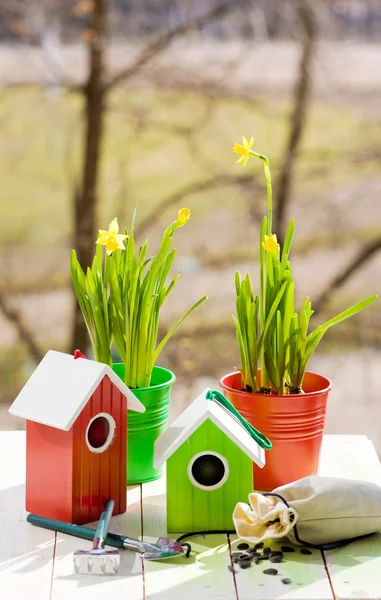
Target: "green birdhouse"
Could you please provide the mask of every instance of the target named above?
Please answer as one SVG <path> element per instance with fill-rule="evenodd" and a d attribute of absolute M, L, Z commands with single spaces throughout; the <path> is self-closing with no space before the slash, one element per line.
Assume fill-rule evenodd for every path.
<path fill-rule="evenodd" d="M 156 441 L 154 463 L 156 469 L 166 461 L 167 465 L 167 532 L 186 532 L 234 529 L 232 517 L 233 511 L 238 502 L 246 499 L 254 489 L 253 474 L 253 460 L 260 468 L 265 465 L 265 448 L 271 448 L 271 442 L 242 418 L 224 396 L 219 391 L 206 389 L 172 424 Z"/>

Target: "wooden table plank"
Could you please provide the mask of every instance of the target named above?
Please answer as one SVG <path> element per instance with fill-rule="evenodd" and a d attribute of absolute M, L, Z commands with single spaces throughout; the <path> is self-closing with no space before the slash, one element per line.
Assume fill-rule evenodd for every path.
<path fill-rule="evenodd" d="M 147 600 L 178 600 L 180 596 L 184 600 L 199 598 L 203 600 L 209 598 L 248 600 L 284 599 L 291 600 L 332 600 L 333 597 L 321 553 L 315 551 L 312 556 L 301 556 L 298 548 L 294 554 L 286 555 L 282 565 L 272 564 L 265 560 L 261 565 L 254 565 L 249 569 L 243 570 L 236 566 L 234 577 L 227 568 L 231 563 L 228 546 L 222 536 L 211 535 L 204 538 L 189 538 L 194 554 L 190 563 L 187 559 L 176 559 L 171 566 L 166 562 L 145 563 L 145 577 Z M 164 479 L 143 485 L 143 513 L 144 537 L 153 541 L 166 530 L 164 483 Z M 280 573 L 276 576 L 264 575 L 263 570 L 270 567 L 277 568 Z M 281 579 L 289 577 L 293 582 L 287 585 L 283 584 Z M 282 544 L 272 543 L 273 549 L 279 549 Z M 232 541 L 232 550 L 236 549 L 238 541 Z M 175 538 L 177 535 L 168 535 Z"/>
<path fill-rule="evenodd" d="M 319 475 L 327 477 L 340 477 L 353 480 L 359 480 L 363 479 L 381 485 L 381 465 L 373 444 L 366 436 L 360 435 L 325 435 L 319 465 Z"/>
<path fill-rule="evenodd" d="M 0 589 L 0 597 L 9 600 L 23 600 L 31 595 L 40 600 L 49 600 L 51 580 L 53 565 L 53 556 L 55 533 L 33 527 L 26 522 L 25 501 L 25 431 L 8 431 L 1 432 L 0 439 Z"/>
<path fill-rule="evenodd" d="M 367 539 L 352 543 L 340 549 L 324 553 L 328 570 L 337 600 L 381 600 L 381 533 Z M 369 481 L 381 486 L 381 466 L 373 445 L 365 436 L 327 436 L 324 443 L 320 465 L 320 475 L 342 477 L 349 479 Z"/>
<path fill-rule="evenodd" d="M 192 547 L 192 554 L 190 558 L 180 558 L 162 561 L 144 561 L 146 600 L 205 600 L 211 598 L 221 600 L 237 600 L 234 578 L 227 568 L 230 563 L 227 535 L 210 535 L 203 537 L 195 537 L 188 540 Z M 166 536 L 175 539 L 180 534 L 166 534 L 165 482 L 165 476 L 159 480 L 143 485 L 143 525 L 144 539 L 154 542 L 160 536 Z"/>
<path fill-rule="evenodd" d="M 91 549 L 91 542 L 62 534 L 57 534 L 56 556 L 54 566 L 54 572 L 52 590 L 52 600 L 102 600 L 109 595 L 114 598 L 127 598 L 131 600 L 139 600 L 143 598 L 142 562 L 139 555 L 132 552 L 121 550 L 120 568 L 117 574 L 104 574 L 100 575 L 78 574 L 73 571 L 73 552 L 79 549 Z M 140 486 L 134 486 L 128 489 L 127 498 L 127 514 L 112 517 L 109 531 L 139 538 L 141 529 L 141 513 Z M 96 523 L 92 523 L 92 527 L 96 528 Z"/>
<path fill-rule="evenodd" d="M 236 578 L 239 600 L 334 600 L 321 552 L 313 550 L 311 556 L 300 555 L 300 547 L 295 546 L 284 540 L 280 543 L 272 541 L 266 542 L 265 546 L 269 546 L 274 550 L 279 550 L 283 544 L 296 549 L 293 553 L 285 553 L 283 562 L 279 564 L 273 564 L 266 560 L 257 565 L 253 564 L 251 568 L 243 570 L 236 566 L 237 573 Z M 275 577 L 262 573 L 267 568 L 275 568 L 279 572 Z M 292 580 L 288 585 L 281 582 L 286 578 Z M 232 551 L 236 549 L 238 540 L 232 543 Z"/>
<path fill-rule="evenodd" d="M 290 587 L 282 584 L 279 577 L 264 576 L 260 566 L 240 571 L 234 576 L 227 570 L 230 560 L 226 536 L 209 536 L 189 540 L 195 552 L 193 558 L 159 562 L 144 562 L 145 592 L 143 587 L 142 563 L 138 555 L 122 551 L 121 569 L 117 576 L 74 576 L 72 564 L 72 552 L 79 548 L 92 547 L 89 542 L 58 534 L 53 571 L 54 533 L 28 525 L 24 508 L 25 480 L 25 431 L 0 433 L 0 538 L 2 542 L 0 553 L 0 591 L 6 600 L 19 600 L 31 595 L 42 600 L 52 598 L 69 600 L 103 599 L 108 593 L 131 600 L 177 600 L 218 598 L 222 600 L 284 600 L 333 600 L 318 552 L 307 558 L 296 553 L 286 556 L 286 562 L 276 565 L 280 573 L 294 582 Z M 336 600 L 362 599 L 381 600 L 381 534 L 325 554 Z M 381 485 L 381 467 L 372 443 L 365 436 L 325 436 L 319 474 L 369 480 Z M 165 534 L 165 485 L 162 479 L 142 486 L 144 537 L 152 541 Z M 140 485 L 128 490 L 128 513 L 112 518 L 112 530 L 137 537 L 141 535 L 141 522 Z"/>

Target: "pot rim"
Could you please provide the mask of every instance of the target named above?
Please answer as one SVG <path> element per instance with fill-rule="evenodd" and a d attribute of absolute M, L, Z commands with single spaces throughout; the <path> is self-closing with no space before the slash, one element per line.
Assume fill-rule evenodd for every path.
<path fill-rule="evenodd" d="M 303 396 L 312 396 L 320 394 L 325 392 L 329 392 L 333 386 L 333 382 L 326 376 L 316 372 L 312 371 L 306 371 L 306 373 L 317 375 L 322 378 L 325 379 L 328 384 L 327 386 L 321 389 L 307 392 L 303 394 L 274 395 L 273 398 L 296 398 L 300 399 L 302 395 Z M 241 372 L 237 370 L 227 374 L 220 378 L 219 383 L 222 389 L 232 391 L 238 395 L 245 396 L 258 396 L 267 397 L 272 395 L 264 394 L 254 394 L 243 390 L 239 390 L 231 387 L 225 384 L 224 380 L 229 377 L 236 375 Z"/>
<path fill-rule="evenodd" d="M 146 387 L 136 388 L 130 388 L 133 393 L 134 390 L 138 390 L 139 392 L 144 391 L 150 391 L 164 388 L 165 387 L 171 386 L 176 380 L 176 375 L 170 370 L 164 367 L 158 366 L 159 365 L 154 365 L 153 369 L 158 369 L 162 371 L 165 371 L 171 375 L 170 379 L 168 379 L 168 381 L 154 385 Z M 124 364 L 123 362 L 119 362 L 117 363 L 112 363 L 115 364 Z"/>

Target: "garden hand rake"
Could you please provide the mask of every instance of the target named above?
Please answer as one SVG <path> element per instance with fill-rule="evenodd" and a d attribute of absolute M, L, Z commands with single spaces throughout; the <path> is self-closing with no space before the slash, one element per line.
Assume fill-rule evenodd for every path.
<path fill-rule="evenodd" d="M 76 551 L 73 556 L 74 568 L 77 573 L 94 574 L 106 574 L 107 567 L 111 573 L 117 573 L 120 563 L 120 555 L 118 550 L 113 550 L 109 551 L 104 549 L 105 542 L 114 506 L 114 501 L 109 499 L 106 503 L 102 513 L 94 536 L 93 547 L 90 551 L 82 550 Z"/>

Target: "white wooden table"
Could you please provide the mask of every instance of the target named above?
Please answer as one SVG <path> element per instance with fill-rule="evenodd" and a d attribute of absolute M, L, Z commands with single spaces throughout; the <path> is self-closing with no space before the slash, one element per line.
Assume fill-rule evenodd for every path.
<path fill-rule="evenodd" d="M 30 598 L 34 600 L 96 600 L 100 599 L 141 600 L 265 600 L 269 599 L 296 600 L 381 600 L 381 534 L 328 553 L 314 551 L 310 557 L 297 552 L 285 556 L 286 562 L 275 565 L 279 570 L 279 576 L 264 575 L 261 564 L 232 574 L 227 567 L 230 563 L 230 553 L 238 543 L 234 536 L 210 536 L 189 539 L 193 550 L 191 557 L 159 562 L 142 561 L 137 554 L 121 550 L 121 565 L 118 574 L 113 576 L 79 575 L 73 573 L 72 555 L 75 550 L 92 547 L 89 542 L 35 527 L 27 523 L 24 507 L 25 479 L 25 432 L 0 432 L 0 600 L 18 600 Z M 325 436 L 319 473 L 323 475 L 368 480 L 381 485 L 381 467 L 373 445 L 365 436 Z M 165 516 L 165 484 L 164 479 L 141 486 L 134 486 L 127 489 L 128 509 L 126 514 L 112 518 L 110 531 L 154 541 L 161 535 L 166 535 Z M 282 576 L 290 578 L 292 583 L 285 586 L 281 581 Z"/>

